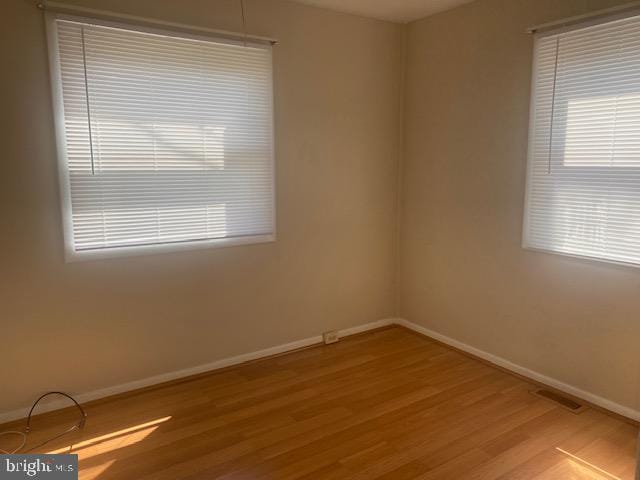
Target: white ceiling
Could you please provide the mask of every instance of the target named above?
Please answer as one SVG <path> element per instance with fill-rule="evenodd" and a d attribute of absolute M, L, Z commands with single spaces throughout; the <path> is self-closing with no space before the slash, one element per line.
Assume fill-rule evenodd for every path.
<path fill-rule="evenodd" d="M 447 10 L 472 1 L 474 0 L 294 0 L 296 1 L 323 8 L 369 17 L 402 23 L 413 21 L 433 14 L 442 11 Z"/>

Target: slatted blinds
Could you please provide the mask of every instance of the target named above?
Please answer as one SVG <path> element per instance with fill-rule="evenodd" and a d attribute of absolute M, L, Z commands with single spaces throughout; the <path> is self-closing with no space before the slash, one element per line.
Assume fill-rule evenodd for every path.
<path fill-rule="evenodd" d="M 271 46 L 190 37 L 98 24 L 94 22 L 56 18 L 54 25 L 58 77 L 62 97 L 64 156 L 62 160 L 64 201 L 67 218 L 66 240 L 68 258 L 82 258 L 84 254 L 144 250 L 150 247 L 258 241 L 271 238 L 274 232 L 274 204 Z"/>
<path fill-rule="evenodd" d="M 567 254 L 640 265 L 640 16 L 623 19 L 555 34 L 538 36 L 535 41 L 534 70 L 534 86 L 532 102 L 524 243 L 527 247 Z"/>

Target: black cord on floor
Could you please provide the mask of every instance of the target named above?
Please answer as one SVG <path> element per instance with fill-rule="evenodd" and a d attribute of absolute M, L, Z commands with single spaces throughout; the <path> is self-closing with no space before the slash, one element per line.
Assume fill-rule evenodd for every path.
<path fill-rule="evenodd" d="M 28 435 L 31 433 L 31 422 L 34 410 L 42 399 L 51 395 L 57 395 L 65 397 L 72 401 L 79 411 L 80 415 L 78 422 L 68 429 L 22 452 L 23 453 L 30 452 L 39 448 L 50 442 L 76 430 L 82 430 L 86 423 L 87 414 L 81 405 L 71 396 L 63 392 L 55 391 L 51 391 L 40 396 L 34 403 L 31 408 L 27 417 L 26 427 L 24 432 L 18 431 L 12 431 L 0 432 L 0 436 L 7 435 L 15 435 L 22 436 L 22 444 L 13 451 L 7 451 L 0 449 L 0 453 L 9 454 L 19 453 L 26 445 Z"/>

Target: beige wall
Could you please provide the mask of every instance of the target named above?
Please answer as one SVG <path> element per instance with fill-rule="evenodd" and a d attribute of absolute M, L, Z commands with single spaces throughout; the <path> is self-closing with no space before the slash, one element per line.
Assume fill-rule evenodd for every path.
<path fill-rule="evenodd" d="M 247 29 L 252 33 L 276 37 L 281 41 L 274 52 L 277 178 L 278 241 L 274 243 L 179 253 L 65 264 L 58 197 L 55 149 L 43 18 L 32 0 L 3 1 L 0 34 L 2 113 L 0 127 L 3 173 L 0 177 L 0 269 L 0 352 L 0 412 L 28 405 L 40 391 L 56 388 L 79 394 L 312 336 L 327 330 L 351 327 L 393 315 L 395 174 L 397 164 L 401 26 L 339 14 L 277 0 L 246 0 Z M 239 0 L 85 0 L 82 5 L 227 30 L 241 31 Z"/>
<path fill-rule="evenodd" d="M 544 0 L 481 0 L 408 25 L 408 41 L 402 231 L 401 292 L 401 316 L 450 337 L 628 407 L 639 409 L 640 347 L 640 270 L 522 250 L 521 245 L 532 49 L 532 38 L 523 33 L 526 27 L 622 3 L 628 1 Z"/>
<path fill-rule="evenodd" d="M 69 264 L 64 263 L 47 61 L 42 16 L 30 0 L 4 1 L 0 32 L 2 113 L 0 133 L 4 170 L 0 180 L 1 255 L 0 296 L 1 314 L 0 412 L 27 405 L 41 391 L 56 388 L 79 394 L 312 336 L 325 330 L 351 327 L 396 314 L 468 344 L 625 405 L 638 409 L 640 278 L 639 270 L 521 250 L 520 244 L 525 170 L 532 41 L 524 27 L 627 1 L 583 0 L 483 0 L 406 26 L 407 44 L 406 70 L 402 68 L 402 26 L 310 8 L 281 0 L 247 0 L 248 31 L 281 39 L 275 50 L 275 85 L 278 239 L 277 243 Z M 236 31 L 241 30 L 239 0 L 74 0 L 81 5 Z M 397 219 L 395 208 L 400 129 L 405 123 L 401 216 Z M 394 309 L 396 219 L 401 222 L 399 310 Z M 401 117 L 400 82 L 406 75 L 405 116 Z"/>

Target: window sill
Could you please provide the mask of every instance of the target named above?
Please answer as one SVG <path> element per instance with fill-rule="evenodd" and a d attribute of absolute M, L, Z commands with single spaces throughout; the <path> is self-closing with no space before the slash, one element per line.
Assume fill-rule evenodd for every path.
<path fill-rule="evenodd" d="M 522 246 L 523 250 L 531 252 L 540 253 L 550 255 L 554 255 L 602 266 L 605 265 L 637 269 L 640 268 L 640 264 L 629 262 L 620 261 L 599 257 L 576 254 L 541 248 L 533 247 L 523 244 Z"/>
<path fill-rule="evenodd" d="M 66 263 L 71 263 L 94 260 L 98 260 L 132 256 L 154 255 L 158 254 L 226 247 L 274 242 L 276 238 L 275 234 L 259 235 L 203 240 L 150 245 L 146 245 L 119 247 L 89 250 L 75 251 L 72 246 L 67 246 L 65 253 L 65 259 Z"/>

